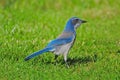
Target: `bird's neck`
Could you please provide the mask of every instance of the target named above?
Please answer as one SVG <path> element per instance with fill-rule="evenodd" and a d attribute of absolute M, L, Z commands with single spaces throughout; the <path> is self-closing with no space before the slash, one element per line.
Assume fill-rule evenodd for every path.
<path fill-rule="evenodd" d="M 76 34 L 76 32 L 74 28 L 74 25 L 70 22 L 69 21 L 66 25 L 66 26 L 64 30 L 64 32 L 71 32 L 75 34 Z"/>

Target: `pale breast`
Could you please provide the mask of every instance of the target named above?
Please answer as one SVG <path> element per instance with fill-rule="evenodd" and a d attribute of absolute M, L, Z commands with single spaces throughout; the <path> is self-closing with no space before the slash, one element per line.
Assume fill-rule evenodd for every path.
<path fill-rule="evenodd" d="M 64 45 L 58 46 L 54 52 L 54 54 L 58 55 L 66 53 L 67 54 L 73 44 L 73 40 L 72 42 Z"/>

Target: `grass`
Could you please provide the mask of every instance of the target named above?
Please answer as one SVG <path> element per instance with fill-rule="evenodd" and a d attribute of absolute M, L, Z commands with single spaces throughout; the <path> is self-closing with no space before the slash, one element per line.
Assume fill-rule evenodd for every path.
<path fill-rule="evenodd" d="M 51 0 L 29 0 L 31 1 L 25 0 L 1 0 L 0 3 L 0 80 L 119 80 L 120 78 L 120 21 L 120 9 L 119 11 L 120 5 L 120 1 L 115 1 L 111 0 L 107 1 L 103 0 L 87 0 L 89 1 L 77 0 L 70 1 L 68 0 L 59 0 L 55 1 Z M 57 37 L 62 31 L 64 27 L 67 20 L 73 16 L 76 16 L 88 21 L 88 23 L 81 26 L 77 31 L 77 38 L 75 43 L 73 47 L 70 51 L 68 61 L 71 66 L 68 70 L 63 63 L 63 56 L 59 56 L 57 65 L 53 64 L 54 55 L 50 53 L 43 54 L 27 62 L 23 61 L 25 57 L 33 52 L 44 48 L 49 41 Z"/>

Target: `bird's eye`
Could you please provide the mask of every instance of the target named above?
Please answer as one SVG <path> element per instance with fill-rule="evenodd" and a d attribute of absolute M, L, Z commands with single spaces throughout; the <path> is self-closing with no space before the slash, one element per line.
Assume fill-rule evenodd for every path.
<path fill-rule="evenodd" d="M 77 19 L 73 19 L 72 22 L 74 25 L 80 20 L 76 18 Z"/>
<path fill-rule="evenodd" d="M 74 19 L 77 21 L 79 21 L 79 19 Z"/>

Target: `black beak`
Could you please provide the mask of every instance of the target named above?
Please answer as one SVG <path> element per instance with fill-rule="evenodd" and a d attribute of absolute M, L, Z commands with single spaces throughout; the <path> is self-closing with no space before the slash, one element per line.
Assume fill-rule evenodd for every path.
<path fill-rule="evenodd" d="M 88 21 L 82 20 L 82 23 L 86 23 Z"/>

